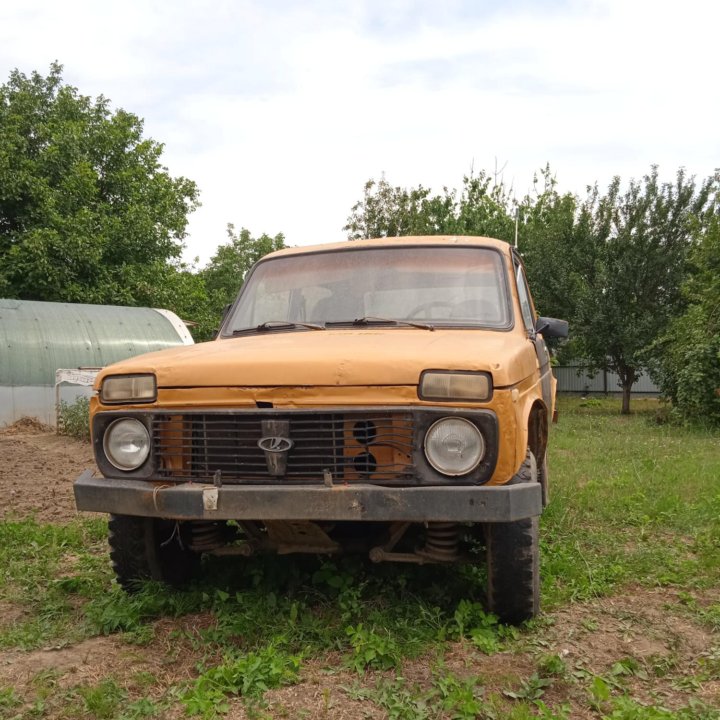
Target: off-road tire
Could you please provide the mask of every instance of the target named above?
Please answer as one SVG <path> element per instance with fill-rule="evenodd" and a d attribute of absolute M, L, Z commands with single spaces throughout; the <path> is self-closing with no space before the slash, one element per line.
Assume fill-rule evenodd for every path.
<path fill-rule="evenodd" d="M 488 584 L 487 597 L 489 610 L 497 615 L 503 623 L 518 624 L 535 617 L 539 612 L 540 604 L 538 516 L 507 523 L 489 523 L 484 526 L 485 534 Z"/>
<path fill-rule="evenodd" d="M 178 587 L 188 583 L 199 572 L 200 556 L 188 549 L 187 526 L 170 521 L 123 515 L 111 515 L 109 521 L 109 540 L 111 561 L 118 582 L 127 592 L 138 590 L 143 580 L 156 580 Z"/>
<path fill-rule="evenodd" d="M 489 609 L 499 617 L 502 622 L 518 624 L 535 617 L 539 613 L 540 605 L 539 544 L 539 517 L 534 517 L 506 523 L 489 523 L 484 526 L 488 582 L 487 597 Z M 539 467 L 532 452 L 528 451 L 526 459 L 510 483 L 541 482 L 541 472 L 547 472 L 546 458 Z"/>

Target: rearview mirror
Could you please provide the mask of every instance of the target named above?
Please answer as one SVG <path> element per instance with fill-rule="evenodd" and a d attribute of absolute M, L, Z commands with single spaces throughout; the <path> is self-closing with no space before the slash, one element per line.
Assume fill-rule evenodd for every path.
<path fill-rule="evenodd" d="M 536 323 L 536 332 L 542 334 L 545 339 L 554 338 L 567 338 L 569 329 L 568 322 L 564 320 L 546 317 L 538 317 Z"/>

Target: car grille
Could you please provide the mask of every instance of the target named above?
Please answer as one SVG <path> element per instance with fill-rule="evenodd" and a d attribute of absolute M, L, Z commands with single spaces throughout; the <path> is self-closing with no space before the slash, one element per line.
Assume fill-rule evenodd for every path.
<path fill-rule="evenodd" d="M 157 478 L 183 480 L 194 479 L 232 484 L 266 482 L 380 482 L 390 484 L 408 484 L 414 476 L 412 464 L 414 441 L 413 415 L 401 412 L 373 413 L 351 411 L 340 413 L 298 412 L 289 413 L 220 411 L 215 412 L 155 415 L 152 419 L 152 442 Z M 291 449 L 280 453 L 267 452 L 257 444 L 264 437 L 283 437 L 292 441 Z M 280 470 L 272 464 L 277 457 L 281 460 Z"/>

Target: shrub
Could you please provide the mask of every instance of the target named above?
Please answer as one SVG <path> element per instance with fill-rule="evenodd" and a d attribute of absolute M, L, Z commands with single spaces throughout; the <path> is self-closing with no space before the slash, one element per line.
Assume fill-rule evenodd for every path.
<path fill-rule="evenodd" d="M 74 403 L 68 403 L 61 400 L 58 412 L 58 433 L 80 439 L 89 441 L 90 437 L 89 420 L 89 399 L 86 397 L 79 397 Z"/>

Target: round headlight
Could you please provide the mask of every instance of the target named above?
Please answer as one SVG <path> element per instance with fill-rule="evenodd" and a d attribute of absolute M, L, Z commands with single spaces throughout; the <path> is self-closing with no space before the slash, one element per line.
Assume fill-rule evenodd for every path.
<path fill-rule="evenodd" d="M 127 471 L 135 470 L 143 464 L 149 455 L 150 447 L 150 440 L 148 432 L 144 424 L 133 418 L 122 418 L 111 423 L 105 432 L 103 440 L 103 446 L 106 457 L 112 465 L 120 470 Z"/>
<path fill-rule="evenodd" d="M 485 444 L 482 434 L 472 422 L 463 418 L 449 418 L 438 419 L 427 431 L 424 443 L 424 449 L 427 460 L 434 469 L 443 474 L 451 476 L 465 475 L 475 469 L 481 461 L 485 452 Z"/>

